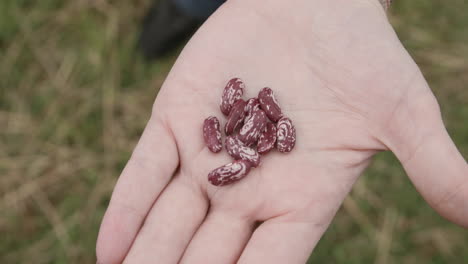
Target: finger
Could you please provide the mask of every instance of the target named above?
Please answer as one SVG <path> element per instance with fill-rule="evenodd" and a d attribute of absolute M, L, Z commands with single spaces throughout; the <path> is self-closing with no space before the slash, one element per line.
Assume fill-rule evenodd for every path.
<path fill-rule="evenodd" d="M 207 264 L 230 263 L 235 263 L 239 257 L 252 232 L 253 222 L 241 217 L 232 215 L 227 212 L 217 212 L 215 211 L 209 214 L 207 218 L 191 241 L 181 261 L 182 264 L 201 263 Z"/>
<path fill-rule="evenodd" d="M 130 159 L 122 173 L 116 185 L 108 208 L 101 224 L 96 247 L 96 252 L 99 263 L 108 264 L 121 263 L 128 251 L 143 221 L 155 200 L 171 178 L 178 164 L 178 156 L 175 142 L 168 128 L 164 126 L 163 122 L 158 117 L 152 117 Z"/>
<path fill-rule="evenodd" d="M 292 264 L 302 264 L 306 263 L 313 249 L 319 240 L 329 223 L 323 224 L 312 222 L 308 222 L 288 220 L 284 217 L 277 217 L 279 218 L 269 220 L 260 225 L 255 231 L 252 236 L 240 258 L 238 264 L 254 264 L 258 263 L 281 264 L 285 263 Z"/>
<path fill-rule="evenodd" d="M 125 260 L 125 263 L 132 264 L 159 263 L 169 264 L 178 262 L 191 239 L 205 217 L 208 206 L 208 202 L 202 194 L 200 189 L 190 182 L 184 182 L 183 178 L 190 179 L 189 177 L 181 177 L 185 175 L 178 175 L 163 192 L 151 210 L 147 218 Z"/>
<path fill-rule="evenodd" d="M 238 263 L 243 264 L 268 263 L 273 264 L 277 263 L 300 264 L 306 263 L 309 256 L 335 215 L 354 182 L 368 164 L 363 163 L 351 169 L 345 168 L 331 167 L 322 172 L 320 170 L 302 169 L 303 174 L 314 170 L 314 174 L 307 178 L 302 177 L 299 183 L 292 186 L 316 186 L 316 188 L 297 189 L 297 187 L 287 190 L 288 198 L 274 201 L 274 205 L 266 203 L 264 208 L 256 211 L 256 217 L 260 220 L 266 219 L 254 232 L 240 258 Z M 277 167 L 275 171 L 282 172 L 278 175 L 287 175 L 289 169 L 288 180 L 295 181 L 295 175 L 304 176 L 301 172 L 293 170 L 302 166 L 298 165 L 287 168 Z M 269 215 L 273 208 L 280 208 L 279 212 L 275 209 L 275 215 Z M 279 186 L 273 186 L 270 188 L 282 188 Z"/>
<path fill-rule="evenodd" d="M 433 101 L 430 103 L 425 103 L 414 113 L 413 120 L 406 122 L 412 125 L 411 133 L 404 134 L 399 144 L 392 149 L 401 162 L 410 178 L 418 190 L 430 205 L 443 216 L 456 223 L 463 226 L 468 227 L 468 165 L 456 147 L 454 143 L 448 134 L 443 123 L 437 103 Z"/>

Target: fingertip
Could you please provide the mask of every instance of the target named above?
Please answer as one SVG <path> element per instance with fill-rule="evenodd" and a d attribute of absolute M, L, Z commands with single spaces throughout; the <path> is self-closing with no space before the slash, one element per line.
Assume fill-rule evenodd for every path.
<path fill-rule="evenodd" d="M 441 198 L 435 202 L 431 206 L 445 218 L 450 221 L 468 230 L 468 182 L 465 178 L 465 181 L 458 184 L 454 184 L 452 188 L 447 191 L 445 195 Z M 461 166 L 457 169 L 459 170 L 458 175 L 464 175 L 468 180 L 468 164 L 465 162 L 465 167 Z"/>
<path fill-rule="evenodd" d="M 138 230 L 135 228 L 134 217 L 130 212 L 124 213 L 117 207 L 112 207 L 110 206 L 102 221 L 96 245 L 96 249 L 97 263 L 102 264 L 120 264 L 124 259 L 131 245 Z"/>

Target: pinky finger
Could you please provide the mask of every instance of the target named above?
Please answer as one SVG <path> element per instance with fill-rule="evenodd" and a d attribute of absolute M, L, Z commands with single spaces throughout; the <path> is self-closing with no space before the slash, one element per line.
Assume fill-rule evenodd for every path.
<path fill-rule="evenodd" d="M 164 126 L 164 122 L 160 118 L 153 116 L 149 122 L 139 142 L 118 181 L 113 192 L 111 200 L 101 225 L 96 248 L 96 252 L 99 263 L 108 264 L 121 263 L 130 247 L 147 214 L 163 189 L 164 189 L 170 180 L 178 164 L 178 154 L 175 142 L 168 127 Z"/>

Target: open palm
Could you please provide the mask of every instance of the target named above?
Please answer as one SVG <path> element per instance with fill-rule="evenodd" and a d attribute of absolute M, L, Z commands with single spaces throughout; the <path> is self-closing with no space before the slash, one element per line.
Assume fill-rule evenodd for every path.
<path fill-rule="evenodd" d="M 141 139 L 119 180 L 101 228 L 97 248 L 98 259 L 102 264 L 127 263 L 304 263 L 330 222 L 355 181 L 369 163 L 372 155 L 381 150 L 391 150 L 395 152 L 418 189 L 432 206 L 449 219 L 463 225 L 468 225 L 468 186 L 461 184 L 468 181 L 467 165 L 445 131 L 436 101 L 419 70 L 398 41 L 377 1 L 343 1 L 313 0 L 285 13 L 280 11 L 281 5 L 273 0 L 271 5 L 246 1 L 231 1 L 224 5 L 202 28 L 185 48 L 163 86 L 154 105 L 153 114 Z M 261 88 L 268 86 L 274 90 L 284 113 L 293 120 L 297 131 L 297 146 L 288 156 L 274 151 L 263 157 L 261 167 L 254 169 L 243 181 L 224 187 L 213 187 L 207 180 L 207 173 L 231 160 L 227 153 L 213 154 L 204 145 L 201 127 L 204 119 L 211 114 L 221 116 L 218 105 L 224 84 L 232 77 L 240 77 L 247 83 L 245 98 L 255 97 Z"/>

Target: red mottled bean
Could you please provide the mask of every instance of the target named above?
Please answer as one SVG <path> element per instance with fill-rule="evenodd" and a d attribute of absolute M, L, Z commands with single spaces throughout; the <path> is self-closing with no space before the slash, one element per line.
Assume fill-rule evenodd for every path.
<path fill-rule="evenodd" d="M 294 148 L 296 140 L 296 131 L 290 119 L 286 117 L 283 117 L 278 121 L 277 126 L 277 149 L 281 152 L 285 153 L 289 152 Z"/>
<path fill-rule="evenodd" d="M 244 92 L 245 86 L 245 85 L 241 79 L 237 78 L 232 78 L 226 85 L 223 92 L 221 99 L 220 105 L 220 109 L 223 114 L 227 116 L 229 115 L 234 104 L 237 100 L 241 99 L 242 96 Z"/>
<path fill-rule="evenodd" d="M 225 142 L 225 146 L 228 153 L 230 155 L 235 159 L 237 160 L 241 159 L 249 162 L 250 163 L 252 167 L 257 167 L 260 163 L 260 156 L 255 149 L 245 146 L 243 142 L 238 139 L 231 136 L 230 136 L 226 138 Z"/>
<path fill-rule="evenodd" d="M 209 150 L 215 153 L 220 152 L 222 149 L 222 145 L 220 128 L 220 124 L 218 118 L 214 116 L 209 116 L 211 117 L 206 118 L 203 125 L 203 135 L 205 143 Z"/>
<path fill-rule="evenodd" d="M 275 145 L 277 138 L 277 130 L 275 124 L 268 122 L 265 129 L 260 136 L 258 143 L 257 148 L 258 153 L 263 154 L 265 154 L 275 147 Z"/>
<path fill-rule="evenodd" d="M 238 138 L 247 146 L 251 146 L 255 144 L 258 140 L 261 134 L 265 128 L 267 122 L 267 118 L 265 114 L 262 110 L 258 108 L 253 110 L 252 114 L 246 117 L 244 121 L 244 124 L 239 133 Z"/>
<path fill-rule="evenodd" d="M 237 160 L 233 162 L 220 167 L 212 171 L 208 175 L 208 179 L 213 185 L 218 186 L 222 186 L 230 184 L 240 180 L 246 176 L 249 173 L 251 166 L 249 162 L 242 160 Z"/>
<path fill-rule="evenodd" d="M 276 123 L 283 115 L 280 107 L 276 99 L 272 90 L 271 88 L 265 87 L 259 92 L 258 97 L 259 102 L 262 110 L 266 113 L 267 117 L 272 121 Z"/>
<path fill-rule="evenodd" d="M 245 108 L 245 111 L 247 115 L 251 115 L 252 111 L 256 108 L 259 108 L 260 106 L 260 104 L 257 98 L 249 98 L 251 99 L 247 100 L 247 104 Z"/>
<path fill-rule="evenodd" d="M 228 121 L 225 125 L 225 131 L 226 135 L 228 135 L 232 134 L 235 130 L 241 126 L 245 116 L 245 109 L 246 103 L 243 99 L 239 99 L 234 105 L 228 117 Z"/>

